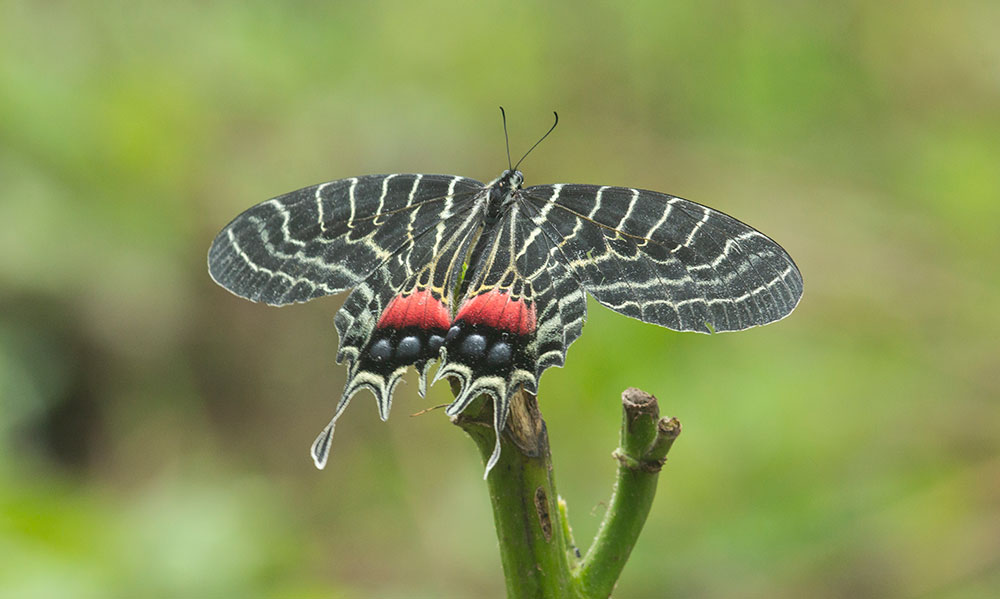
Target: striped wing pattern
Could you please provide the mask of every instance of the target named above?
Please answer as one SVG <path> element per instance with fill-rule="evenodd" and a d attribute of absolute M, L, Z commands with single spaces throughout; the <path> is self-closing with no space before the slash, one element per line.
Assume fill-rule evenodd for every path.
<path fill-rule="evenodd" d="M 577 280 L 551 250 L 551 246 L 529 218 L 530 207 L 518 202 L 512 205 L 499 225 L 485 231 L 472 255 L 468 276 L 463 283 L 462 299 L 453 324 L 453 336 L 446 341 L 435 381 L 447 376 L 456 378 L 461 384 L 461 390 L 446 412 L 453 416 L 461 413 L 472 400 L 484 393 L 492 396 L 494 401 L 494 427 L 498 433 L 504 428 L 512 396 L 521 387 L 536 394 L 538 379 L 546 368 L 563 364 L 567 348 L 580 334 L 586 314 L 585 295 Z M 487 464 L 487 473 L 500 457 L 499 433 L 493 453 Z M 508 351 L 511 355 L 511 360 L 495 359 Z M 475 346 L 477 337 L 483 340 L 481 352 Z"/>
<path fill-rule="evenodd" d="M 567 348 L 580 336 L 586 316 L 586 293 L 621 314 L 679 331 L 736 331 L 782 319 L 793 310 L 802 294 L 802 277 L 788 253 L 770 238 L 725 214 L 675 196 L 631 188 L 567 184 L 521 187 L 522 173 L 510 169 L 488 184 L 457 176 L 412 174 L 374 175 L 339 180 L 294 191 L 246 210 L 219 233 L 208 254 L 209 271 L 216 282 L 241 297 L 278 306 L 353 289 L 334 319 L 341 340 L 337 360 L 347 364 L 347 382 L 332 419 L 313 444 L 312 455 L 318 468 L 325 466 L 336 421 L 359 389 L 372 391 L 383 420 L 388 417 L 396 384 L 411 365 L 418 370 L 422 396 L 431 364 L 440 362 L 434 380 L 453 378 L 461 388 L 447 412 L 457 416 L 480 394 L 492 396 L 497 445 L 485 472 L 496 463 L 512 396 L 519 388 L 535 394 L 543 370 L 564 364 Z"/>
<path fill-rule="evenodd" d="M 217 283 L 235 294 L 250 300 L 278 306 L 342 292 L 355 287 L 416 237 L 439 223 L 456 205 L 482 189 L 482 183 L 459 176 L 418 175 L 372 175 L 339 180 L 301 189 L 259 204 L 242 213 L 218 234 L 211 247 L 208 261 L 210 274 Z"/>
<path fill-rule="evenodd" d="M 450 323 L 445 321 L 435 328 L 428 318 L 418 319 L 425 314 L 411 309 L 410 325 L 400 327 L 386 326 L 381 318 L 396 298 L 425 298 L 424 306 L 439 306 L 451 314 L 451 289 L 455 286 L 462 262 L 478 223 L 474 202 L 465 202 L 456 212 L 416 238 L 414 243 L 400 251 L 355 288 L 335 317 L 335 324 L 341 341 L 336 361 L 348 363 L 348 380 L 332 419 L 313 445 L 312 454 L 319 468 L 325 464 L 336 422 L 354 394 L 361 389 L 368 389 L 374 394 L 382 421 L 388 418 L 395 386 L 412 363 L 420 374 L 419 392 L 422 397 L 426 391 L 426 378 L 431 364 L 438 355 L 429 341 L 436 333 L 442 340 Z M 399 350 L 406 338 L 417 339 L 420 352 L 414 355 L 406 355 Z M 397 350 L 381 359 L 376 349 L 381 342 Z"/>
<path fill-rule="evenodd" d="M 534 186 L 522 191 L 526 200 L 538 210 L 537 224 L 586 288 L 601 304 L 627 316 L 679 331 L 713 332 L 736 331 L 773 322 L 792 312 L 803 291 L 801 275 L 790 256 L 774 241 L 749 226 L 719 211 L 671 195 L 630 188 L 566 184 Z"/>

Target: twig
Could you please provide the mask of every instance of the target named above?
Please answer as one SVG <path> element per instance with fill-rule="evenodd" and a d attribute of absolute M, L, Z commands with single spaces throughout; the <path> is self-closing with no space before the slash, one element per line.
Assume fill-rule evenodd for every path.
<path fill-rule="evenodd" d="M 681 432 L 680 422 L 676 418 L 659 419 L 659 407 L 655 397 L 635 388 L 629 388 L 622 394 L 623 416 L 620 445 L 612 454 L 619 462 L 616 482 L 608 509 L 595 538 L 580 567 L 578 578 L 586 597 L 609 597 L 644 525 L 655 495 L 658 474 L 674 441 Z"/>
<path fill-rule="evenodd" d="M 658 473 L 673 442 L 680 433 L 680 423 L 675 419 L 658 419 L 658 407 L 655 397 L 631 388 L 621 394 L 624 408 L 620 447 L 613 452 L 620 464 L 609 508 L 591 547 L 581 562 L 568 520 L 566 502 L 556 494 L 546 428 L 533 395 L 520 391 L 513 399 L 506 429 L 501 437 L 501 457 L 487 479 L 505 577 L 508 598 L 593 598 L 609 596 L 639 535 L 653 500 Z M 492 424 L 492 402 L 481 396 L 453 421 L 474 440 L 485 463 L 493 452 L 495 439 Z"/>

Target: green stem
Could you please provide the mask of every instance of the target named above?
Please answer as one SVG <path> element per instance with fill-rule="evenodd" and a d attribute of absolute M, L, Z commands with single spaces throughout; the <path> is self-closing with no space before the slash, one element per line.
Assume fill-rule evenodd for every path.
<path fill-rule="evenodd" d="M 623 413 L 620 446 L 613 454 L 619 462 L 616 482 L 608 509 L 592 545 L 583 560 L 577 576 L 585 595 L 589 597 L 606 597 L 610 596 L 645 522 L 654 498 L 659 471 L 673 442 L 681 432 L 680 422 L 675 419 L 659 419 L 659 408 L 656 398 L 637 389 L 631 388 L 622 393 Z"/>
<path fill-rule="evenodd" d="M 581 562 L 569 526 L 566 503 L 556 493 L 546 429 L 533 395 L 521 391 L 513 398 L 506 428 L 501 437 L 501 456 L 487 479 L 509 599 L 548 598 L 598 598 L 610 595 L 644 524 L 654 497 L 658 473 L 673 442 L 680 433 L 680 423 L 675 419 L 658 419 L 659 409 L 655 398 L 637 389 L 627 389 L 622 395 L 624 410 L 620 446 L 613 454 L 619 461 L 617 479 L 608 510 L 591 547 Z M 492 402 L 481 396 L 453 421 L 474 440 L 485 464 L 494 450 Z"/>
<path fill-rule="evenodd" d="M 570 552 L 556 494 L 546 430 L 533 395 L 521 392 L 513 400 L 507 426 L 501 438 L 501 456 L 487 479 L 506 582 L 507 594 L 509 599 L 579 597 L 571 571 Z M 480 397 L 453 421 L 475 441 L 485 464 L 493 451 L 495 439 L 492 423 L 492 403 Z"/>

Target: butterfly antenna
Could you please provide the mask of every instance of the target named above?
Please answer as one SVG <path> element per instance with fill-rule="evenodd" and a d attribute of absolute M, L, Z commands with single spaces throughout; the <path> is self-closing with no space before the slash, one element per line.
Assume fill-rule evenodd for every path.
<path fill-rule="evenodd" d="M 520 164 L 530 153 L 537 146 L 554 130 L 558 123 L 558 114 L 554 110 L 555 121 L 551 128 L 530 148 L 514 166 L 512 170 L 516 170 Z"/>
<path fill-rule="evenodd" d="M 514 167 L 510 167 L 511 162 L 509 146 L 509 140 L 506 122 L 506 118 L 504 110 L 502 106 L 500 106 L 500 112 L 501 110 L 504 131 L 507 155 L 508 159 L 508 164 L 511 171 Z"/>

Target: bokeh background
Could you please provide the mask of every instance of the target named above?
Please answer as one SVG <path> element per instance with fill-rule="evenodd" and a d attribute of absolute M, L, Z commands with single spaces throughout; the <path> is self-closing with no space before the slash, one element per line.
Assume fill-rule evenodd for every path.
<path fill-rule="evenodd" d="M 284 3 L 258 1 L 122 2 L 2 1 L 0 24 L 0 597 L 452 597 L 501 595 L 503 583 L 481 465 L 471 442 L 439 412 L 407 415 L 450 399 L 444 384 L 420 401 L 412 377 L 397 392 L 393 418 L 382 424 L 371 401 L 359 397 L 340 421 L 327 471 L 315 471 L 307 447 L 329 418 L 344 381 L 332 319 L 343 296 L 277 310 L 239 300 L 210 282 L 204 258 L 213 234 L 247 206 L 304 185 L 368 172 L 449 172 L 489 181 L 506 166 L 498 104 L 508 109 L 513 154 L 522 154 L 560 112 L 561 126 L 523 165 L 528 183 L 582 182 L 655 188 L 711 205 L 757 226 L 789 249 L 805 275 L 805 297 L 793 316 L 772 326 L 731 335 L 678 334 L 620 317 L 592 303 L 584 336 L 570 350 L 566 368 L 547 371 L 539 399 L 550 431 L 559 486 L 581 545 L 595 532 L 611 488 L 622 388 L 635 385 L 654 393 L 685 428 L 663 476 L 650 520 L 617 589 L 619 597 L 996 597 L 1000 591 L 1000 72 L 1000 5 L 995 2 L 753 2 L 726 0 L 696 3 L 446 2 Z"/>

